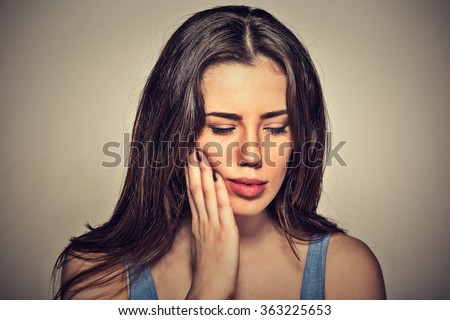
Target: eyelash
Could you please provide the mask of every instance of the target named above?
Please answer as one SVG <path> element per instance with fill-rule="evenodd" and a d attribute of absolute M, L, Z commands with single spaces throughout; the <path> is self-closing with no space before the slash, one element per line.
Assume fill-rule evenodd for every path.
<path fill-rule="evenodd" d="M 231 133 L 235 128 L 218 128 L 210 126 L 210 128 L 215 135 L 227 135 Z M 289 125 L 284 125 L 286 126 L 275 128 L 266 128 L 273 136 L 280 135 L 287 133 L 286 128 Z"/>

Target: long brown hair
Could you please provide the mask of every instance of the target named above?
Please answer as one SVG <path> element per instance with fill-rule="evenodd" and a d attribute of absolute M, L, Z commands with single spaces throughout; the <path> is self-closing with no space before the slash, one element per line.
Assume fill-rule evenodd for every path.
<path fill-rule="evenodd" d="M 88 232 L 72 239 L 55 264 L 54 277 L 67 261 L 67 256 L 96 261 L 95 265 L 61 284 L 54 298 L 66 297 L 70 290 L 71 296 L 88 287 L 100 285 L 113 280 L 114 276 L 88 281 L 93 275 L 109 270 L 126 270 L 129 265 L 140 266 L 153 264 L 168 252 L 180 227 L 190 216 L 183 169 L 184 161 L 205 123 L 205 116 L 201 91 L 202 76 L 206 68 L 214 64 L 229 62 L 251 65 L 258 56 L 265 56 L 273 60 L 287 77 L 287 104 L 290 128 L 293 133 L 294 146 L 289 168 L 284 183 L 269 207 L 273 219 L 284 232 L 292 246 L 292 237 L 299 238 L 299 234 L 311 234 L 342 231 L 335 224 L 316 213 L 321 191 L 326 152 L 327 116 L 320 83 L 315 69 L 307 50 L 290 30 L 265 10 L 244 6 L 222 6 L 196 13 L 181 25 L 167 42 L 148 78 L 139 105 L 133 131 L 129 165 L 121 194 L 110 220 L 95 228 L 88 225 Z M 146 148 L 147 142 L 152 142 L 153 148 Z M 305 152 L 305 146 L 314 152 Z"/>

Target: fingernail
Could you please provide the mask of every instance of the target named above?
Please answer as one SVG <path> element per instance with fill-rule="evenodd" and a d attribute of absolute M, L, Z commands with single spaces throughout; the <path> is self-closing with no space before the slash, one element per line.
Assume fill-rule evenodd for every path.
<path fill-rule="evenodd" d="M 198 162 L 201 162 L 202 160 L 202 158 L 199 151 L 197 149 L 196 151 L 196 155 Z"/>
<path fill-rule="evenodd" d="M 213 180 L 216 182 L 218 178 L 217 179 L 217 174 L 215 170 L 212 170 L 213 176 Z"/>

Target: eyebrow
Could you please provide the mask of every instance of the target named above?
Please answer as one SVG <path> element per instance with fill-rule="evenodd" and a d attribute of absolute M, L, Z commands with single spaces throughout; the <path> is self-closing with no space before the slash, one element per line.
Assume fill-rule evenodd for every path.
<path fill-rule="evenodd" d="M 242 116 L 234 113 L 215 112 L 211 112 L 211 113 L 206 114 L 206 116 L 213 116 L 237 121 L 242 120 Z M 274 111 L 262 114 L 260 117 L 261 120 L 267 119 L 279 116 L 285 114 L 287 114 L 287 110 L 277 110 L 279 111 Z"/>

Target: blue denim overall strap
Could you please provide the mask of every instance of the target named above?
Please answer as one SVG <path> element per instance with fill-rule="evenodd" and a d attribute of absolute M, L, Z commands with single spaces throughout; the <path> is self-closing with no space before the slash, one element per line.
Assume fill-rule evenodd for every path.
<path fill-rule="evenodd" d="M 317 234 L 312 237 L 308 249 L 307 257 L 306 259 L 302 284 L 302 288 L 300 298 L 302 300 L 325 300 L 325 270 L 327 250 L 331 234 L 327 234 Z"/>
<path fill-rule="evenodd" d="M 128 281 L 129 297 L 130 300 L 158 300 L 158 297 L 154 280 L 151 272 L 149 266 L 145 266 L 138 269 L 134 268 L 130 268 L 127 274 Z"/>

